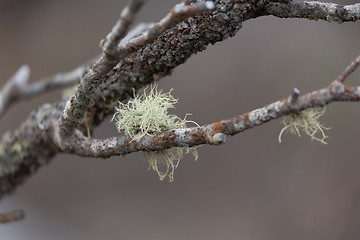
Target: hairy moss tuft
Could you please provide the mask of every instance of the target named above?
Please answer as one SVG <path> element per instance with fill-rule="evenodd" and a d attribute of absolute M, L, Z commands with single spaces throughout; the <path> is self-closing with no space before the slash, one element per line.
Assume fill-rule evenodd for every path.
<path fill-rule="evenodd" d="M 316 140 L 323 144 L 328 144 L 324 139 L 328 138 L 323 130 L 327 130 L 331 128 L 324 127 L 318 120 L 325 112 L 327 108 L 310 108 L 297 113 L 286 116 L 282 122 L 284 126 L 280 132 L 277 140 L 281 143 L 281 138 L 283 133 L 289 131 L 294 134 L 301 136 L 300 131 L 302 131 L 306 134 L 311 137 L 311 140 Z M 317 137 L 318 132 L 320 131 L 321 137 Z"/>
<path fill-rule="evenodd" d="M 191 152 L 194 156 L 196 161 L 198 157 L 198 154 L 195 148 L 183 147 L 184 148 L 176 147 L 172 148 L 154 152 L 146 152 L 147 157 L 150 165 L 149 169 L 153 169 L 158 175 L 161 181 L 165 179 L 168 175 L 170 183 L 174 181 L 174 172 L 175 170 L 178 166 L 183 156 L 184 150 L 187 153 Z"/>
<path fill-rule="evenodd" d="M 171 95 L 171 90 L 165 94 L 160 90 L 157 89 L 157 85 L 150 86 L 150 90 L 145 89 L 143 94 L 139 96 L 136 95 L 126 103 L 119 102 L 118 107 L 114 107 L 116 111 L 111 121 L 116 120 L 115 124 L 119 132 L 124 132 L 125 135 L 131 137 L 135 141 L 136 141 L 147 135 L 151 136 L 171 129 L 186 128 L 186 124 L 191 122 L 197 125 L 195 122 L 186 120 L 186 116 L 182 119 L 175 115 L 169 114 L 167 110 L 175 108 L 174 105 L 179 101 Z M 167 175 L 172 183 L 174 172 L 183 156 L 183 151 L 192 152 L 197 159 L 197 153 L 195 148 L 182 147 L 184 148 L 177 147 L 169 149 L 153 152 L 146 152 L 150 166 L 159 176 L 162 181 Z"/>

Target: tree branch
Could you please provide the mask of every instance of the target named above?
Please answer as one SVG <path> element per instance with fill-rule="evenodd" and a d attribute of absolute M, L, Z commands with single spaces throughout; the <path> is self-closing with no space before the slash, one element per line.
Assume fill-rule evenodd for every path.
<path fill-rule="evenodd" d="M 21 87 L 13 88 L 11 92 L 5 90 L 10 88 L 4 86 L 4 89 L 0 91 L 0 118 L 10 106 L 18 101 L 31 98 L 53 90 L 71 87 L 79 83 L 87 71 L 90 67 L 100 56 L 94 58 L 86 63 L 68 72 L 60 73 L 50 76 L 44 78 L 37 81 L 33 84 L 27 84 L 30 76 L 30 71 L 29 67 L 25 65 L 18 70 L 24 73 L 22 74 L 15 73 L 15 75 L 21 76 L 22 78 L 26 76 L 27 80 L 22 84 L 26 84 Z M 121 41 L 119 46 L 124 46 L 124 44 L 138 35 L 152 27 L 155 24 L 151 23 L 140 23 L 125 36 Z M 7 82 L 10 82 L 13 77 Z"/>
<path fill-rule="evenodd" d="M 90 156 L 83 150 L 68 145 L 78 146 L 82 144 L 86 147 L 92 149 L 90 153 L 97 156 L 108 157 L 102 152 L 100 144 L 104 144 L 113 154 L 126 154 L 132 151 L 144 150 L 148 151 L 158 149 L 154 142 L 159 141 L 160 147 L 165 148 L 176 146 L 187 146 L 207 143 L 212 144 L 220 144 L 226 141 L 227 136 L 235 134 L 268 121 L 305 108 L 324 105 L 332 101 L 359 101 L 359 88 L 344 86 L 340 80 L 326 88 L 300 97 L 298 93 L 293 93 L 291 98 L 287 98 L 235 118 L 197 128 L 170 131 L 152 137 L 141 139 L 138 146 L 132 145 L 127 138 L 110 138 L 107 142 L 85 138 L 82 132 L 76 130 L 73 136 L 63 139 L 59 134 L 59 120 L 63 115 L 67 100 L 62 100 L 52 105 L 46 104 L 35 109 L 17 130 L 4 134 L 0 142 L 0 197 L 11 192 L 37 170 L 49 162 L 54 155 L 62 151 L 73 152 L 85 156 Z M 68 117 L 75 116 L 75 120 L 66 127 L 63 120 L 62 126 L 65 130 L 74 129 L 81 121 L 80 130 L 85 126 L 91 129 L 101 122 L 112 110 L 111 105 L 115 102 L 124 100 L 132 96 L 132 88 L 138 89 L 171 73 L 173 69 L 186 61 L 189 57 L 198 52 L 206 49 L 207 45 L 216 43 L 236 34 L 241 27 L 243 21 L 270 14 L 265 7 L 271 4 L 280 3 L 292 7 L 293 1 L 249 0 L 236 0 L 226 1 L 214 0 L 215 7 L 212 11 L 190 18 L 174 27 L 163 32 L 157 39 L 123 59 L 106 75 L 92 70 L 90 74 L 98 74 L 99 78 L 95 79 L 98 84 L 102 83 L 98 88 L 92 84 L 89 89 L 80 86 L 74 98 L 84 97 L 83 110 L 72 112 L 71 101 L 67 105 Z M 94 96 L 86 95 L 85 91 L 89 91 Z M 186 132 L 190 137 L 187 141 Z M 81 123 L 84 116 L 86 112 L 86 117 Z M 84 76 L 90 80 L 94 79 Z M 131 39 L 129 42 L 136 42 Z"/>
<path fill-rule="evenodd" d="M 321 19 L 330 22 L 337 22 L 339 23 L 352 21 L 356 21 L 360 19 L 360 5 L 359 3 L 351 5 L 343 5 L 332 3 L 328 3 L 315 1 L 311 1 L 297 2 L 292 1 L 288 3 L 278 2 L 270 2 L 266 7 L 267 14 L 282 18 L 306 18 L 312 20 L 317 20 Z"/>
<path fill-rule="evenodd" d="M 96 92 L 94 100 L 87 109 L 87 114 L 84 121 L 88 128 L 92 128 L 101 122 L 107 115 L 111 113 L 114 102 L 126 100 L 133 95 L 133 89 L 137 90 L 151 83 L 171 74 L 172 70 L 183 63 L 194 54 L 206 49 L 207 45 L 222 41 L 231 36 L 234 36 L 242 26 L 242 22 L 255 16 L 260 16 L 261 12 L 265 5 L 255 5 L 251 3 L 240 3 L 241 1 L 234 0 L 225 2 L 221 1 L 214 1 L 215 5 L 215 9 L 200 16 L 190 18 L 163 33 L 157 40 L 120 61 L 118 65 L 108 74 L 104 82 Z"/>
<path fill-rule="evenodd" d="M 70 136 L 81 121 L 89 104 L 93 99 L 96 90 L 103 81 L 112 68 L 114 68 L 119 61 L 130 54 L 143 47 L 154 40 L 167 29 L 172 27 L 189 17 L 205 12 L 214 8 L 214 4 L 210 1 L 200 3 L 193 5 L 179 4 L 174 7 L 168 15 L 143 34 L 136 38 L 132 39 L 123 47 L 118 48 L 120 40 L 124 37 L 126 32 L 123 30 L 128 28 L 138 9 L 145 2 L 141 1 L 132 1 L 129 7 L 125 8 L 121 15 L 121 18 L 107 37 L 104 47 L 104 53 L 101 57 L 89 70 L 82 80 L 78 89 L 75 94 L 65 107 L 64 113 L 60 119 L 60 136 Z M 137 6 L 132 6 L 133 4 Z"/>
<path fill-rule="evenodd" d="M 138 140 L 130 137 L 115 137 L 102 140 L 87 138 L 79 131 L 76 132 L 75 137 L 71 139 L 62 146 L 62 151 L 68 152 L 87 157 L 100 157 L 105 158 L 116 155 L 125 155 L 133 152 L 142 151 L 157 151 L 175 147 L 190 147 L 205 144 L 216 145 L 225 143 L 227 140 L 227 136 L 232 136 L 256 126 L 259 126 L 271 120 L 275 119 L 310 108 L 321 107 L 335 101 L 360 101 L 360 86 L 352 87 L 343 85 L 343 82 L 349 74 L 355 70 L 359 64 L 360 54 L 339 77 L 331 83 L 328 87 L 299 96 L 299 90 L 295 89 L 293 93 L 288 97 L 277 101 L 263 107 L 235 117 L 199 127 L 171 130 L 151 136 L 146 135 Z"/>
<path fill-rule="evenodd" d="M 300 2 L 296 3 L 292 1 L 269 1 L 270 3 L 264 2 L 267 12 L 266 14 L 270 14 L 279 17 L 290 17 L 297 18 L 304 17 L 310 19 L 320 19 L 318 16 L 319 12 L 326 17 L 320 18 L 326 20 L 327 14 L 330 14 L 330 9 L 335 9 L 336 15 L 343 16 L 348 16 L 342 21 L 352 21 L 350 16 L 355 16 L 354 21 L 359 20 L 360 10 L 358 4 L 344 6 L 332 3 L 312 2 Z M 69 72 L 56 74 L 55 76 L 47 77 L 38 81 L 31 85 L 27 85 L 22 91 L 16 91 L 12 93 L 11 97 L 7 96 L 7 100 L 4 101 L 0 93 L 0 117 L 9 106 L 19 100 L 30 98 L 51 90 L 69 87 L 79 82 L 91 64 L 101 57 L 99 56 L 87 63 Z M 224 23 L 228 24 L 230 26 L 235 23 L 233 18 L 241 15 L 241 11 L 246 10 L 247 12 L 244 15 L 244 19 L 251 18 L 254 11 L 248 11 L 252 7 L 245 3 L 241 3 L 241 5 L 234 5 L 232 10 L 240 10 L 240 12 L 234 13 L 230 13 L 229 6 L 232 6 L 233 2 L 226 6 L 226 17 L 223 12 L 220 14 L 215 12 L 214 16 L 218 25 Z M 149 28 L 147 24 L 139 24 L 139 28 L 135 33 L 131 34 L 121 41 L 121 45 L 123 48 L 129 39 Z M 114 74 L 111 76 L 107 76 L 107 81 L 104 82 L 103 87 L 107 89 L 109 80 L 114 78 Z M 159 74 L 154 79 L 159 80 L 162 76 L 170 73 L 165 74 Z M 206 31 L 214 30 L 210 25 Z M 122 76 L 115 76 L 119 80 L 125 77 Z M 227 33 L 231 35 L 235 34 L 228 30 Z M 132 87 L 139 88 L 136 86 L 132 86 L 127 89 L 132 89 Z M 107 101 L 104 105 L 110 105 Z M 97 122 L 97 118 L 103 116 L 95 116 Z M 96 96 L 95 96 L 96 100 L 100 99 Z M 89 107 L 92 108 L 92 113 L 94 109 L 92 106 Z M 238 28 L 241 27 L 241 21 Z M 224 9 L 224 5 L 220 7 Z M 302 12 L 306 12 L 305 16 Z M 227 34 L 223 38 L 227 38 Z M 109 99 L 105 95 L 105 99 Z M 126 98 L 129 96 L 126 93 Z M 206 38 L 206 36 L 202 36 L 201 37 Z M 120 67 L 118 71 L 122 70 Z M 102 107 L 100 111 L 104 110 Z M 143 54 L 146 55 L 147 51 Z M 333 13 L 331 16 L 335 16 Z M 256 17 L 260 15 L 255 15 Z"/>
<path fill-rule="evenodd" d="M 23 66 L 19 68 L 15 74 L 10 78 L 0 92 L 0 118 L 2 115 L 10 104 L 11 104 L 13 99 L 18 95 L 25 91 L 26 91 L 27 85 L 28 80 L 29 82 L 30 74 L 30 69 L 27 65 L 23 65 Z"/>
<path fill-rule="evenodd" d="M 83 78 L 74 96 L 68 101 L 64 110 L 64 113 L 59 120 L 61 136 L 69 137 L 82 119 L 86 108 L 91 101 L 97 88 L 103 81 L 108 72 L 117 64 L 118 60 L 115 55 L 117 47 L 120 41 L 126 34 L 130 25 L 134 19 L 137 12 L 146 1 L 141 0 L 133 0 L 125 7 L 120 16 L 120 18 L 111 31 L 107 36 L 102 55 L 89 70 Z"/>
<path fill-rule="evenodd" d="M 100 123 L 102 119 L 112 112 L 108 107 L 113 105 L 114 101 L 123 101 L 132 96 L 133 89 L 137 90 L 152 82 L 157 81 L 165 76 L 170 75 L 173 69 L 182 64 L 190 57 L 200 51 L 205 50 L 207 45 L 224 40 L 231 36 L 234 36 L 241 28 L 244 21 L 261 16 L 270 15 L 266 8 L 275 4 L 280 4 L 284 9 L 291 8 L 295 3 L 292 1 L 277 0 L 255 1 L 246 1 L 235 0 L 231 1 L 214 1 L 216 8 L 212 11 L 203 15 L 205 17 L 197 17 L 189 19 L 178 25 L 178 26 L 167 31 L 156 41 L 137 52 L 124 59 L 109 73 L 104 82 L 99 88 L 95 95 L 95 99 L 89 106 L 85 120 L 87 127 L 93 127 Z"/>
<path fill-rule="evenodd" d="M 355 71 L 360 64 L 360 54 L 344 71 L 343 73 L 339 75 L 338 80 L 338 82 L 339 80 L 342 84 L 350 74 Z"/>
<path fill-rule="evenodd" d="M 22 210 L 16 210 L 6 213 L 1 213 L 0 216 L 0 223 L 4 224 L 5 223 L 9 223 L 14 221 L 18 221 L 24 218 L 25 216 L 25 212 Z"/>

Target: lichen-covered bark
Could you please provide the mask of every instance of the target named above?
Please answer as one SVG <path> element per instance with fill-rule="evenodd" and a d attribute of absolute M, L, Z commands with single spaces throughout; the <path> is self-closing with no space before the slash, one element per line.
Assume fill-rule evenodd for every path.
<path fill-rule="evenodd" d="M 340 4 L 319 2 L 317 1 L 306 1 L 302 2 L 280 3 L 272 3 L 267 6 L 266 9 L 269 14 L 282 18 L 305 18 L 313 20 L 324 20 L 330 22 L 337 22 L 339 23 L 351 21 L 356 21 L 360 19 L 360 4 L 357 4 L 345 6 Z"/>
<path fill-rule="evenodd" d="M 93 64 L 82 79 L 75 93 L 65 106 L 64 111 L 59 120 L 60 130 L 61 137 L 69 137 L 78 126 L 83 118 L 86 109 L 93 98 L 95 92 L 98 87 L 103 81 L 111 69 L 116 65 L 120 58 L 117 46 L 121 40 L 126 34 L 138 11 L 145 2 L 142 0 L 134 0 L 129 2 L 129 5 L 125 7 L 120 16 L 120 18 L 106 38 L 106 41 L 104 45 L 104 51 L 100 58 Z"/>
<path fill-rule="evenodd" d="M 197 53 L 206 49 L 209 44 L 214 44 L 235 35 L 241 27 L 243 21 L 256 15 L 255 12 L 261 12 L 264 8 L 265 4 L 259 5 L 253 4 L 259 1 L 245 1 L 237 1 L 215 1 L 215 9 L 208 13 L 188 19 L 162 34 L 157 40 L 123 60 L 109 74 L 105 82 L 99 88 L 96 93 L 95 101 L 91 104 L 88 110 L 89 114 L 87 120 L 88 124 L 94 121 L 97 125 L 109 112 L 109 106 L 112 106 L 114 100 L 119 101 L 126 99 L 133 94 L 133 88 L 138 89 L 165 76 L 171 74 L 172 70 L 185 62 L 188 58 Z"/>
<path fill-rule="evenodd" d="M 25 122 L 15 131 L 4 134 L 0 143 L 0 198 L 6 194 L 14 190 L 15 187 L 19 185 L 29 176 L 33 174 L 41 167 L 48 163 L 53 156 L 58 152 L 58 150 L 52 139 L 54 131 L 54 127 L 63 110 L 65 101 L 64 101 L 54 105 L 46 104 L 33 111 Z"/>
<path fill-rule="evenodd" d="M 177 26 L 161 35 L 154 43 L 150 44 L 119 63 L 118 67 L 110 72 L 105 83 L 95 92 L 95 100 L 89 108 L 81 128 L 83 131 L 86 127 L 93 128 L 93 118 L 97 124 L 112 110 L 108 107 L 115 101 L 123 100 L 132 95 L 132 88 L 140 88 L 162 76 L 170 74 L 172 69 L 183 63 L 193 54 L 205 50 L 207 45 L 220 41 L 236 34 L 239 29 L 244 18 L 242 12 L 250 8 L 254 11 L 264 7 L 264 5 L 252 6 L 257 1 L 253 0 L 245 4 L 237 5 L 242 1 L 214 1 L 216 5 L 214 12 L 195 17 Z M 60 139 L 57 133 L 58 127 L 57 123 L 64 110 L 67 101 L 63 100 L 54 105 L 45 105 L 35 110 L 19 129 L 2 137 L 2 144 L 0 152 L 0 197 L 13 190 L 29 176 L 46 163 L 59 151 Z M 43 120 L 34 120 L 39 118 Z"/>
<path fill-rule="evenodd" d="M 90 130 L 102 121 L 104 117 L 112 111 L 114 101 L 124 100 L 133 94 L 132 88 L 138 89 L 171 73 L 174 68 L 183 63 L 190 57 L 200 51 L 205 50 L 208 45 L 216 43 L 236 34 L 241 27 L 243 22 L 249 19 L 270 14 L 268 4 L 282 4 L 283 8 L 273 15 L 284 16 L 292 16 L 293 12 L 286 13 L 286 6 L 291 7 L 292 2 L 285 0 L 216 0 L 214 10 L 209 13 L 194 17 L 183 22 L 165 32 L 155 41 L 124 59 L 107 75 L 106 80 L 95 92 L 94 100 L 87 109 L 81 129 L 90 128 Z M 72 152 L 85 156 L 97 156 L 106 157 L 106 154 L 90 155 L 91 151 L 87 152 L 85 147 L 95 150 L 105 145 L 104 152 L 111 151 L 113 144 L 109 138 L 106 143 L 96 140 L 87 139 L 77 129 L 74 138 L 62 143 L 59 134 L 59 125 L 58 121 L 63 112 L 67 101 L 63 100 L 53 105 L 46 104 L 34 110 L 20 128 L 3 136 L 0 142 L 0 198 L 7 193 L 11 192 L 29 176 L 35 173 L 40 167 L 49 162 L 54 155 L 61 151 Z M 209 135 L 201 133 L 197 135 L 199 143 L 219 144 L 227 140 L 222 134 L 232 135 L 231 128 L 225 129 L 228 125 L 221 122 L 216 124 Z M 246 124 L 247 128 L 257 125 L 257 117 L 261 117 L 263 112 L 257 110 L 246 114 L 247 118 L 243 116 L 233 128 L 238 132 L 243 131 L 240 122 L 244 120 L 251 121 Z M 156 147 L 150 147 L 149 143 L 145 142 L 139 145 L 121 149 L 118 154 L 123 154 L 137 150 L 156 150 Z M 341 95 L 349 98 L 336 100 L 350 100 L 359 98 L 359 88 L 344 88 L 349 94 Z M 168 137 L 164 136 L 154 140 L 164 142 L 165 148 L 173 146 L 191 143 L 171 142 L 171 133 Z M 264 118 L 263 122 L 275 117 L 271 117 L 272 112 L 268 112 L 269 118 Z M 320 95 L 310 95 L 315 98 Z M 82 118 L 81 113 L 77 118 Z M 75 145 L 79 149 L 73 149 Z M 174 132 L 179 135 L 181 132 Z M 126 144 L 126 140 L 121 144 Z"/>
<path fill-rule="evenodd" d="M 317 107 L 321 107 L 335 101 L 360 101 L 360 87 L 351 87 L 343 85 L 339 78 L 327 87 L 304 95 L 299 97 L 299 91 L 296 91 L 288 97 L 277 101 L 263 107 L 235 117 L 217 122 L 207 125 L 196 127 L 170 130 L 159 134 L 145 136 L 139 139 L 135 139 L 130 137 L 114 137 L 106 139 L 94 139 L 86 138 L 81 132 L 77 131 L 77 136 L 72 142 L 68 142 L 64 151 L 74 153 L 81 156 L 96 157 L 100 157 L 104 158 L 116 155 L 123 155 L 138 151 L 157 151 L 175 147 L 191 147 L 206 144 L 217 145 L 225 143 L 228 137 L 234 135 L 265 123 L 273 119 L 276 119 L 293 113 L 297 113 L 305 109 Z"/>
<path fill-rule="evenodd" d="M 88 71 L 85 75 L 73 97 L 67 103 L 63 114 L 60 119 L 60 134 L 64 137 L 68 137 L 73 133 L 74 129 L 78 127 L 85 114 L 87 108 L 90 102 L 94 100 L 94 95 L 100 84 L 104 82 L 106 76 L 116 65 L 119 61 L 134 52 L 140 49 L 153 41 L 168 29 L 174 26 L 187 18 L 210 10 L 214 8 L 214 4 L 210 1 L 196 3 L 192 5 L 185 3 L 178 4 L 162 19 L 141 35 L 130 40 L 122 46 L 118 47 L 120 40 L 124 37 L 127 30 L 134 17 L 136 12 L 144 2 L 143 0 L 132 0 L 129 7 L 125 8 L 122 13 L 120 20 L 115 26 L 107 37 L 104 47 L 104 51 L 102 55 Z"/>

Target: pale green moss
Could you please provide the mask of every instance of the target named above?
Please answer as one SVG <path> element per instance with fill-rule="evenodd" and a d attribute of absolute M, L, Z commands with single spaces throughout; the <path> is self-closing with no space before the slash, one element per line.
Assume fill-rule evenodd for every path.
<path fill-rule="evenodd" d="M 302 131 L 306 134 L 311 137 L 311 140 L 315 140 L 320 142 L 324 144 L 328 143 L 324 140 L 329 137 L 327 136 L 324 131 L 330 129 L 325 127 L 318 120 L 325 112 L 327 108 L 310 108 L 297 113 L 286 116 L 282 122 L 284 126 L 280 132 L 277 140 L 281 143 L 281 138 L 283 133 L 289 131 L 294 134 L 301 136 L 300 132 Z M 319 137 L 316 136 L 319 131 L 321 136 Z"/>
<path fill-rule="evenodd" d="M 116 112 L 112 119 L 116 121 L 116 127 L 119 132 L 124 132 L 125 135 L 131 137 L 135 141 L 139 140 L 143 137 L 149 135 L 151 136 L 168 130 L 182 128 L 186 128 L 186 124 L 190 122 L 196 124 L 195 122 L 186 120 L 186 116 L 182 119 L 175 115 L 169 114 L 167 110 L 175 108 L 174 105 L 179 101 L 171 95 L 171 91 L 167 93 L 163 93 L 157 89 L 156 85 L 150 88 L 149 93 L 145 88 L 143 95 L 139 96 L 134 95 L 134 98 L 129 100 L 126 104 L 119 102 L 119 107 L 115 107 Z M 167 175 L 172 182 L 174 171 L 177 167 L 181 158 L 183 157 L 183 149 L 187 154 L 190 150 L 197 159 L 197 154 L 195 149 L 186 147 L 182 148 L 178 147 L 154 152 L 147 152 L 150 168 L 157 172 L 157 173 L 162 181 Z M 159 164 L 165 166 L 165 170 L 160 170 Z"/>
<path fill-rule="evenodd" d="M 184 148 L 176 147 L 172 148 L 154 152 L 146 152 L 150 166 L 149 168 L 153 169 L 158 175 L 161 181 L 167 176 L 169 177 L 169 181 L 172 182 L 174 181 L 174 172 L 175 170 L 178 166 L 183 156 L 183 150 L 187 153 L 191 152 L 194 156 L 196 161 L 198 157 L 198 154 L 195 148 L 183 147 Z M 158 165 L 163 165 L 164 170 L 161 169 L 162 167 Z"/>

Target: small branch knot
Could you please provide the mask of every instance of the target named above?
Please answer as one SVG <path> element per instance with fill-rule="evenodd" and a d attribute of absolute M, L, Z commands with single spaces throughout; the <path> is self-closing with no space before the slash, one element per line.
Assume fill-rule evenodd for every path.
<path fill-rule="evenodd" d="M 226 134 L 222 133 L 216 133 L 212 138 L 212 142 L 214 145 L 218 145 L 223 144 L 227 142 L 228 136 Z"/>
<path fill-rule="evenodd" d="M 330 89 L 332 95 L 336 95 L 338 96 L 344 93 L 345 92 L 345 88 L 344 83 L 343 85 L 340 81 L 334 80 L 336 81 L 332 82 L 330 86 L 331 86 Z"/>
<path fill-rule="evenodd" d="M 289 97 L 289 103 L 295 103 L 297 100 L 300 94 L 300 90 L 298 88 L 294 88 L 292 93 Z"/>

